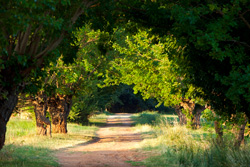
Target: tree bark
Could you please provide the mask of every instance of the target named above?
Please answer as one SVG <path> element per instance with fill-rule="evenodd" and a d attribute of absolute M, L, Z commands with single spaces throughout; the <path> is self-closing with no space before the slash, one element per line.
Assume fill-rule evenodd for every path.
<path fill-rule="evenodd" d="M 67 118 L 71 109 L 72 103 L 72 96 L 66 95 L 67 96 L 60 95 L 58 95 L 55 97 L 50 98 L 48 103 L 49 105 L 49 113 L 51 114 L 52 122 L 52 132 L 55 133 L 67 133 Z"/>
<path fill-rule="evenodd" d="M 1 98 L 0 96 L 0 148 L 1 150 L 4 145 L 6 132 L 6 131 L 7 127 L 6 129 L 7 122 L 8 122 L 11 115 L 13 111 L 17 104 L 18 100 L 17 93 L 15 89 L 14 90 L 8 91 L 8 94 L 6 98 Z"/>
<path fill-rule="evenodd" d="M 198 104 L 195 104 L 195 107 L 193 112 L 194 116 L 193 125 L 194 123 L 195 129 L 202 127 L 201 126 L 200 119 L 202 111 L 206 110 L 205 109 L 205 107 Z"/>
<path fill-rule="evenodd" d="M 244 143 L 244 137 L 245 127 L 247 123 L 247 118 L 245 118 L 245 120 L 242 124 L 237 127 L 239 127 L 238 131 L 236 135 L 236 139 L 234 145 L 236 148 L 239 148 L 242 143 Z"/>
<path fill-rule="evenodd" d="M 223 128 L 221 127 L 221 123 L 217 121 L 214 121 L 214 125 L 216 134 L 216 141 L 218 145 L 222 145 L 223 143 Z"/>
<path fill-rule="evenodd" d="M 33 102 L 34 106 L 34 110 L 36 118 L 36 124 L 37 134 L 40 135 L 46 135 L 51 137 L 51 123 L 49 119 L 49 118 L 46 117 L 47 107 L 47 96 L 42 93 L 37 96 L 35 101 Z"/>
<path fill-rule="evenodd" d="M 216 136 L 216 142 L 218 145 L 222 145 L 223 143 L 223 129 L 221 123 L 218 121 L 214 121 L 214 125 Z M 212 107 L 208 105 L 208 106 L 205 107 L 212 111 L 214 117 L 216 118 L 216 115 L 215 111 L 214 111 L 210 108 Z"/>
<path fill-rule="evenodd" d="M 187 120 L 186 116 L 182 111 L 181 109 L 183 108 L 180 106 L 175 106 L 175 112 L 177 113 L 179 120 L 179 124 L 182 125 L 186 125 L 187 124 Z"/>
<path fill-rule="evenodd" d="M 194 123 L 194 117 L 193 112 L 195 107 L 195 103 L 188 99 L 183 99 L 181 103 L 181 105 L 184 109 L 185 111 L 186 109 L 187 124 L 188 125 L 190 125 L 194 130 L 196 127 Z"/>
<path fill-rule="evenodd" d="M 181 105 L 187 112 L 187 116 L 186 114 L 187 119 L 187 123 L 191 123 L 190 124 L 192 128 L 192 129 L 196 129 L 200 128 L 201 124 L 200 123 L 200 119 L 201 113 L 205 108 L 205 107 L 198 104 L 196 104 L 191 100 L 187 99 L 183 99 L 181 103 Z"/>

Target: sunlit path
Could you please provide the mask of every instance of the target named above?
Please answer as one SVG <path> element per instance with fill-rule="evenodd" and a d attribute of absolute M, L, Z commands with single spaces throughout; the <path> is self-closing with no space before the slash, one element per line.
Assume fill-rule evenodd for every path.
<path fill-rule="evenodd" d="M 71 167 L 75 166 L 80 167 L 102 167 L 106 166 L 111 167 L 128 167 L 132 166 L 126 161 L 140 161 L 146 158 L 146 155 L 141 152 L 137 151 L 136 149 L 141 141 L 140 134 L 136 133 L 131 130 L 131 124 L 132 122 L 130 118 L 131 114 L 114 114 L 116 115 L 109 116 L 107 121 L 107 125 L 99 129 L 97 133 L 98 138 L 94 139 L 92 142 L 86 143 L 81 144 L 63 151 L 57 154 L 61 166 L 66 167 Z"/>

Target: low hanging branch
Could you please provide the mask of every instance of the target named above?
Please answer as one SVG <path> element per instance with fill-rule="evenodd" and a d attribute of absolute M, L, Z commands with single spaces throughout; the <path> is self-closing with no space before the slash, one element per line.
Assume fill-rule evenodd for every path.
<path fill-rule="evenodd" d="M 244 17 L 245 14 L 250 11 L 250 10 L 248 10 L 243 13 L 239 13 L 239 16 L 249 29 L 250 29 L 250 24 Z"/>

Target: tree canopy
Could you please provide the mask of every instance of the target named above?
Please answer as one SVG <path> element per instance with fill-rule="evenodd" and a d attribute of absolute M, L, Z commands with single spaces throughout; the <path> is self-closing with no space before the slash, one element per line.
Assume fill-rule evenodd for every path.
<path fill-rule="evenodd" d="M 217 114 L 227 116 L 246 114 L 250 119 L 250 38 L 250 3 L 246 0 L 221 1 L 167 0 L 136 0 L 132 1 L 126 0 L 109 1 L 99 0 L 64 0 L 58 1 L 50 0 L 36 1 L 12 0 L 7 2 L 0 2 L 0 22 L 1 26 L 0 45 L 0 150 L 5 140 L 6 125 L 17 102 L 17 95 L 25 90 L 36 93 L 39 87 L 48 90 L 50 94 L 67 95 L 79 95 L 78 110 L 87 106 L 79 103 L 92 102 L 81 96 L 88 94 L 88 97 L 99 96 L 105 98 L 109 88 L 104 88 L 103 79 L 109 85 L 117 85 L 121 83 L 132 85 L 135 93 L 140 92 L 145 99 L 154 98 L 168 106 L 175 106 L 181 104 L 185 98 L 195 103 L 208 103 Z"/>
<path fill-rule="evenodd" d="M 6 125 L 17 102 L 17 94 L 21 92 L 25 88 L 27 81 L 26 79 L 31 75 L 35 75 L 39 70 L 51 61 L 55 61 L 60 56 L 59 52 L 55 50 L 69 31 L 71 33 L 79 16 L 87 12 L 87 9 L 91 8 L 97 1 L 80 0 L 72 1 L 68 0 L 58 1 L 49 0 L 41 1 L 32 1 L 14 0 L 5 2 L 5 1 L 0 2 L 0 22 L 1 26 L 0 45 L 0 105 L 0 130 L 0 148 L 2 148 L 5 139 Z"/>
<path fill-rule="evenodd" d="M 249 20 L 250 16 L 249 8 L 250 2 L 243 0 L 227 1 L 202 1 L 180 0 L 178 1 L 133 1 L 133 3 L 128 3 L 128 1 L 120 1 L 121 8 L 123 9 L 125 18 L 147 28 L 151 28 L 153 34 L 159 34 L 160 36 L 169 35 L 176 39 L 177 42 L 184 50 L 182 54 L 175 54 L 177 50 L 172 50 L 169 55 L 169 59 L 178 65 L 184 76 L 186 81 L 202 89 L 203 94 L 200 95 L 219 113 L 229 115 L 238 112 L 245 112 L 250 118 L 249 111 L 250 107 L 249 98 L 249 70 L 250 58 L 249 56 L 250 42 L 248 37 L 250 32 Z"/>

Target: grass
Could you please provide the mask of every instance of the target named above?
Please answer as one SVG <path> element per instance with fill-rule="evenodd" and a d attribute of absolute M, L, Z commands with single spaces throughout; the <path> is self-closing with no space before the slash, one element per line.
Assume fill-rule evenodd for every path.
<path fill-rule="evenodd" d="M 148 124 L 153 125 L 160 116 L 161 115 L 156 112 L 141 112 L 143 113 L 139 113 L 135 114 L 131 117 L 134 122 L 133 125 L 136 125 L 141 124 L 139 125 Z"/>
<path fill-rule="evenodd" d="M 246 145 L 240 149 L 236 149 L 232 147 L 233 139 L 226 135 L 224 136 L 229 138 L 225 142 L 224 146 L 218 146 L 214 141 L 215 136 L 214 131 L 211 126 L 207 123 L 203 128 L 197 130 L 193 130 L 179 125 L 175 116 L 171 115 L 161 115 L 155 112 L 143 112 L 143 113 L 134 115 L 133 119 L 135 122 L 135 126 L 134 130 L 141 133 L 144 140 L 141 144 L 141 147 L 145 150 L 149 150 L 153 152 L 153 156 L 149 158 L 142 162 L 144 166 L 151 167 L 166 167 L 164 166 L 173 167 L 250 167 L 250 146 Z"/>
<path fill-rule="evenodd" d="M 107 115 L 104 113 L 100 114 L 96 114 L 92 116 L 89 118 L 90 124 L 90 125 L 99 126 L 104 126 L 106 123 Z"/>
<path fill-rule="evenodd" d="M 77 144 L 89 141 L 95 137 L 95 133 L 99 128 L 93 124 L 101 125 L 106 123 L 106 117 L 104 113 L 104 115 L 96 115 L 91 117 L 90 122 L 92 123 L 91 126 L 81 126 L 77 124 L 69 123 L 68 126 L 68 134 L 52 134 L 51 138 L 44 136 L 36 136 L 35 122 L 31 120 L 22 120 L 18 118 L 13 118 L 8 122 L 7 129 L 6 139 L 4 148 L 0 152 L 0 166 L 7 167 L 33 167 L 37 166 L 42 167 L 46 167 L 59 166 L 58 162 L 54 155 L 57 150 L 63 148 L 72 147 Z"/>

